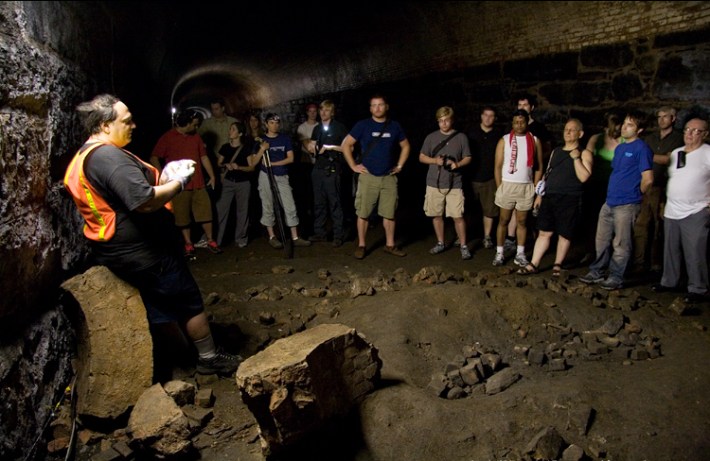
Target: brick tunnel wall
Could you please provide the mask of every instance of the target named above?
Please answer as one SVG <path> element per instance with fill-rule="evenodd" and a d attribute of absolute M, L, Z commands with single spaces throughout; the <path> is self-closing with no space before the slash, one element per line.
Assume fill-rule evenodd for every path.
<path fill-rule="evenodd" d="M 306 102 L 329 97 L 338 103 L 338 118 L 349 125 L 367 115 L 367 99 L 373 89 L 382 89 L 391 97 L 392 115 L 402 123 L 412 142 L 411 163 L 416 164 L 416 154 L 424 137 L 435 128 L 434 111 L 444 103 L 455 107 L 460 129 L 476 123 L 480 105 L 490 103 L 500 108 L 500 124 L 506 123 L 512 108 L 510 96 L 518 91 L 530 91 L 541 100 L 536 116 L 558 135 L 567 116 L 580 116 L 591 130 L 599 127 L 602 112 L 611 107 L 637 107 L 650 112 L 664 102 L 677 106 L 682 112 L 708 108 L 709 32 L 710 8 L 706 2 L 513 2 L 502 3 L 456 2 L 443 4 L 439 13 L 431 16 L 415 8 L 400 23 L 432 32 L 398 41 L 383 31 L 382 44 L 341 69 L 323 69 L 324 75 L 313 74 L 314 91 L 275 106 L 295 126 Z M 61 2 L 1 2 L 0 7 L 0 43 L 2 79 L 0 85 L 0 145 L 2 182 L 0 206 L 0 282 L 4 296 L 0 303 L 0 321 L 13 334 L 0 336 L 0 458 L 5 459 L 26 450 L 67 381 L 72 340 L 69 322 L 52 298 L 58 281 L 81 264 L 83 246 L 73 219 L 73 205 L 58 191 L 56 182 L 80 136 L 71 120 L 73 105 L 102 87 L 96 79 L 110 80 L 112 64 L 101 57 L 95 45 L 82 34 L 88 24 L 99 22 L 79 9 L 66 8 Z M 404 187 L 424 187 L 416 167 L 402 178 Z M 424 192 L 409 194 L 413 201 L 421 201 Z M 126 89 L 129 99 L 141 96 Z M 471 17 L 486 18 L 477 23 Z"/>

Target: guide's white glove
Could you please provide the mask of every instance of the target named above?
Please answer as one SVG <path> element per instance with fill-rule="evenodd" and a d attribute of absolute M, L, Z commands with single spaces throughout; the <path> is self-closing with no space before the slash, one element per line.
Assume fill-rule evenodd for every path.
<path fill-rule="evenodd" d="M 176 160 L 166 164 L 160 176 L 159 184 L 165 184 L 171 181 L 176 180 L 180 182 L 182 191 L 195 173 L 196 162 L 192 160 Z"/>

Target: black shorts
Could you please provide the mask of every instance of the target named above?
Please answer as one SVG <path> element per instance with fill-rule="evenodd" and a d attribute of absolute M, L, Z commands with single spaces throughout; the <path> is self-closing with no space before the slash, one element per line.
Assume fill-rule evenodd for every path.
<path fill-rule="evenodd" d="M 575 234 L 575 230 L 581 215 L 581 195 L 552 194 L 548 193 L 542 198 L 542 201 L 536 223 L 538 231 L 554 232 L 566 239 L 571 240 Z"/>
<path fill-rule="evenodd" d="M 204 311 L 204 304 L 200 290 L 185 261 L 173 256 L 164 256 L 159 262 L 145 269 L 128 273 L 115 273 L 120 277 L 133 286 L 139 291 L 147 312 L 148 321 L 152 324 L 168 323 L 174 321 L 182 323 Z"/>

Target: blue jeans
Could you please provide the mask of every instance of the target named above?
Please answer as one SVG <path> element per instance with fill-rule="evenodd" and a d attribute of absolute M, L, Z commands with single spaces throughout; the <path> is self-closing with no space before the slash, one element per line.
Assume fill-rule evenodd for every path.
<path fill-rule="evenodd" d="M 630 204 L 611 207 L 605 202 L 599 213 L 595 242 L 596 252 L 596 260 L 589 266 L 590 272 L 600 277 L 604 269 L 608 266 L 609 274 L 609 279 L 620 282 L 622 281 L 628 263 L 633 253 L 633 229 L 635 221 L 640 211 L 640 204 Z"/>

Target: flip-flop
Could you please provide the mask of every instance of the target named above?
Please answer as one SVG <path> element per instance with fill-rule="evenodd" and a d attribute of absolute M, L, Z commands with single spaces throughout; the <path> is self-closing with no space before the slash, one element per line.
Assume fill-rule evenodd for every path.
<path fill-rule="evenodd" d="M 517 274 L 522 275 L 526 275 L 537 274 L 538 272 L 538 267 L 531 263 L 528 263 L 527 265 L 518 269 Z"/>

